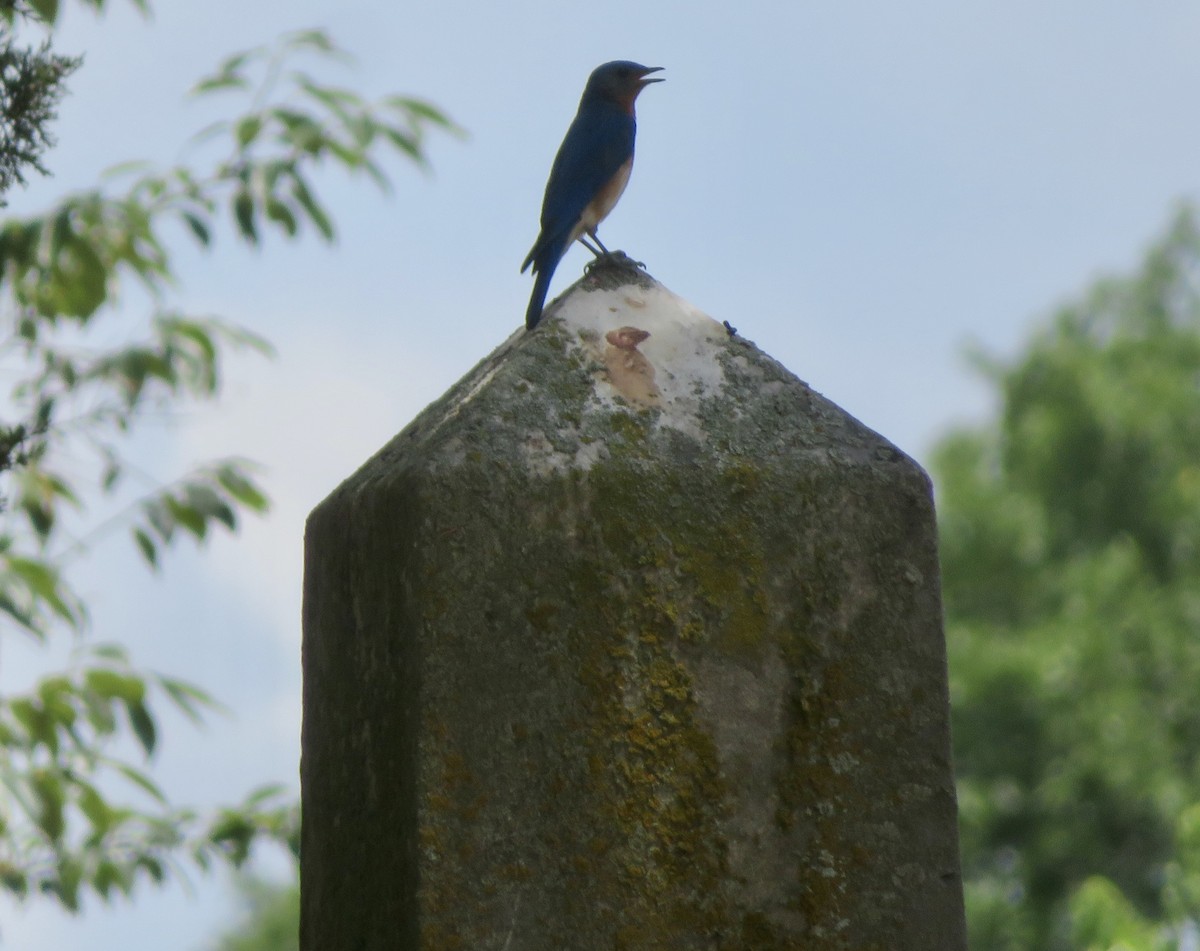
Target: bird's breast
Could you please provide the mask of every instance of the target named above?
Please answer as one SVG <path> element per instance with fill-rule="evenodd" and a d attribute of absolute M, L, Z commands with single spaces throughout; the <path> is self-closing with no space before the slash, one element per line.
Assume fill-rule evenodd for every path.
<path fill-rule="evenodd" d="M 580 221 L 583 232 L 590 231 L 606 218 L 615 206 L 627 186 L 632 169 L 633 159 L 632 155 L 619 168 L 607 184 L 600 189 L 592 200 L 585 208 Z"/>

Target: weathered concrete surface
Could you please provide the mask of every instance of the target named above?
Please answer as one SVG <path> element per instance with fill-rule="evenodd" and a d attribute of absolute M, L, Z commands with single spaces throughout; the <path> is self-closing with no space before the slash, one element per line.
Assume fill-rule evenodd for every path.
<path fill-rule="evenodd" d="M 933 509 L 928 480 L 918 465 L 741 339 L 643 276 L 602 270 L 575 288 L 534 334 L 517 334 L 437 401 L 314 511 L 306 534 L 302 947 L 307 951 L 600 951 L 652 949 L 955 951 L 965 948 Z"/>

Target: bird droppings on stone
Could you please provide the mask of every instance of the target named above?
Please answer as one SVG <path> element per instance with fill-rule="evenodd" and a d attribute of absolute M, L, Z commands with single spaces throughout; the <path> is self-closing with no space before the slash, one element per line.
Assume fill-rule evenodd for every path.
<path fill-rule="evenodd" d="M 600 268 L 604 287 L 592 289 L 592 276 L 586 277 L 561 297 L 554 313 L 554 323 L 563 329 L 568 352 L 575 351 L 582 364 L 594 366 L 592 411 L 607 417 L 616 408 L 653 410 L 653 416 L 645 422 L 654 429 L 669 428 L 703 438 L 699 419 L 703 402 L 717 399 L 726 383 L 722 359 L 729 341 L 721 325 L 653 280 L 645 272 L 623 267 Z M 630 324 L 630 300 L 637 300 L 636 325 Z"/>
<path fill-rule="evenodd" d="M 634 404 L 647 407 L 659 405 L 661 392 L 655 382 L 655 368 L 638 349 L 638 345 L 650 336 L 649 332 L 630 326 L 624 326 L 618 329 L 609 331 L 604 337 L 608 344 L 602 357 L 607 373 L 607 381 L 620 395 Z"/>
<path fill-rule="evenodd" d="M 630 326 L 626 326 L 610 331 L 604 337 L 611 345 L 621 350 L 636 351 L 638 345 L 650 336 L 649 332 Z"/>

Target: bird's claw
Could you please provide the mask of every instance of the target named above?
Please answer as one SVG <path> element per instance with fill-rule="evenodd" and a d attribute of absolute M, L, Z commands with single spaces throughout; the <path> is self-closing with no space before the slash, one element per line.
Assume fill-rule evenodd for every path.
<path fill-rule="evenodd" d="M 585 273 L 590 273 L 595 268 L 624 268 L 635 267 L 645 270 L 647 266 L 642 262 L 633 260 L 624 251 L 616 250 L 598 255 L 585 265 Z"/>

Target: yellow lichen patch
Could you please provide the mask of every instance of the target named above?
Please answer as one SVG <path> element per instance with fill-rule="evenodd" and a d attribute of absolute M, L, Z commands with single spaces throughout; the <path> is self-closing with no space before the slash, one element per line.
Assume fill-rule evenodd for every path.
<path fill-rule="evenodd" d="M 685 664 L 674 654 L 673 624 L 667 613 L 657 610 L 645 590 L 623 601 L 606 643 L 593 645 L 583 675 L 594 705 L 586 742 L 593 749 L 589 762 L 594 797 L 618 835 L 590 842 L 590 851 L 599 862 L 595 870 L 606 876 L 614 902 L 621 902 L 623 925 L 615 937 L 616 948 L 667 948 L 718 926 L 727 912 L 722 884 L 728 872 L 725 841 L 720 824 L 726 808 L 725 791 L 713 738 L 699 718 L 692 680 Z"/>
<path fill-rule="evenodd" d="M 455 747 L 449 730 L 443 722 L 430 720 L 427 724 L 430 746 L 437 754 L 438 770 L 419 801 L 419 843 L 423 856 L 420 901 L 426 914 L 423 946 L 435 951 L 458 951 L 475 945 L 469 924 L 457 920 L 453 909 L 467 899 L 455 872 L 456 868 L 469 866 L 476 859 L 477 845 L 473 838 L 460 836 L 459 830 L 476 822 L 490 801 L 486 786 L 477 780 L 465 756 Z M 488 892 L 488 883 L 481 883 L 484 892 Z"/>
<path fill-rule="evenodd" d="M 792 643 L 785 653 L 796 674 L 787 732 L 784 738 L 786 770 L 779 780 L 780 800 L 779 824 L 786 830 L 797 824 L 807 829 L 808 846 L 798 870 L 795 906 L 803 914 L 813 935 L 822 939 L 822 948 L 849 948 L 838 936 L 845 926 L 847 909 L 854 901 L 847 893 L 847 882 L 853 880 L 852 870 L 865 859 L 860 850 L 857 854 L 845 840 L 846 803 L 855 799 L 854 778 L 839 766 L 848 742 L 843 717 L 848 695 L 858 688 L 841 663 L 829 663 L 801 643 Z"/>

